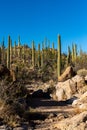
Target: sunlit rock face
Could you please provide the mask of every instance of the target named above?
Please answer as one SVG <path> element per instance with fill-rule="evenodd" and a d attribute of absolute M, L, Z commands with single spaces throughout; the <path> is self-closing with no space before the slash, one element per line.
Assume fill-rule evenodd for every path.
<path fill-rule="evenodd" d="M 78 91 L 79 91 L 80 88 L 83 87 L 85 81 L 84 78 L 78 75 L 74 76 L 74 77 L 63 82 L 58 82 L 58 84 L 56 86 L 56 96 L 58 101 L 63 101 L 69 99 Z"/>

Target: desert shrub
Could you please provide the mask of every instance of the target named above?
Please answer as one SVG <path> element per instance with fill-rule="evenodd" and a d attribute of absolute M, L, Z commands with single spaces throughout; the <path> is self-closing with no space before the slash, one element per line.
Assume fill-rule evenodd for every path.
<path fill-rule="evenodd" d="M 86 76 L 87 74 L 87 70 L 85 69 L 81 69 L 77 71 L 77 74 L 81 76 Z"/>
<path fill-rule="evenodd" d="M 85 53 L 83 53 L 79 56 L 78 56 L 74 64 L 74 68 L 77 72 L 79 69 L 87 69 L 87 54 Z"/>
<path fill-rule="evenodd" d="M 4 122 L 5 122 L 11 125 L 15 125 L 22 121 L 22 118 L 27 106 L 26 100 L 27 94 L 28 96 L 27 90 L 24 86 L 22 82 L 21 83 L 19 82 L 13 82 L 9 83 L 5 80 L 1 80 L 0 83 L 0 99 L 4 105 L 3 106 L 1 112 L 0 117 L 3 118 Z"/>

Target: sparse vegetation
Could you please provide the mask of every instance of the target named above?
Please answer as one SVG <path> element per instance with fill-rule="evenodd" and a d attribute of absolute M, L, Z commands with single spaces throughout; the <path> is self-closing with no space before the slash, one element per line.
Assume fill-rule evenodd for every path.
<path fill-rule="evenodd" d="M 46 39 L 43 44 L 42 49 L 40 44 L 38 44 L 38 49 L 35 48 L 35 44 L 33 40 L 32 44 L 32 48 L 28 47 L 28 45 L 22 45 L 20 40 L 20 36 L 18 39 L 18 46 L 15 41 L 14 46 L 12 46 L 12 41 L 10 35 L 8 38 L 8 46 L 6 49 L 4 45 L 4 39 L 2 45 L 0 48 L 0 104 L 1 108 L 0 113 L 0 118 L 4 120 L 2 121 L 5 122 L 11 126 L 13 127 L 18 126 L 24 121 L 29 121 L 32 116 L 36 118 L 39 116 L 41 119 L 46 118 L 46 116 L 42 118 L 43 114 L 38 113 L 34 108 L 30 107 L 29 102 L 29 98 L 33 97 L 32 95 L 34 95 L 34 89 L 32 93 L 33 94 L 30 94 L 30 90 L 24 86 L 29 85 L 31 85 L 31 91 L 32 89 L 32 83 L 38 84 L 38 82 L 41 83 L 42 84 L 49 83 L 49 84 L 46 89 L 45 86 L 47 85 L 43 85 L 44 91 L 40 88 L 40 84 L 37 87 L 37 91 L 35 92 L 42 92 L 40 96 L 37 97 L 39 97 L 44 95 L 50 98 L 52 98 L 49 96 L 55 97 L 53 98 L 57 100 L 56 93 L 55 83 L 57 83 L 58 79 L 62 74 L 68 66 L 72 66 L 72 67 L 77 74 L 84 77 L 87 75 L 87 62 L 86 64 L 87 54 L 85 53 L 77 54 L 77 48 L 76 44 L 73 44 L 71 50 L 69 46 L 67 54 L 61 53 L 61 45 L 62 47 L 61 41 L 61 37 L 59 34 L 58 39 L 58 50 L 54 48 L 54 43 L 52 43 L 52 49 Z M 86 82 L 83 86 L 81 85 L 82 89 L 77 92 L 81 91 L 83 94 L 86 90 L 87 92 L 86 84 Z M 72 77 L 72 75 L 68 76 L 66 76 L 68 79 Z M 78 113 L 78 109 L 76 109 L 77 114 Z M 33 85 L 34 88 L 36 86 L 34 85 Z M 78 70 L 81 69 L 83 70 Z"/>

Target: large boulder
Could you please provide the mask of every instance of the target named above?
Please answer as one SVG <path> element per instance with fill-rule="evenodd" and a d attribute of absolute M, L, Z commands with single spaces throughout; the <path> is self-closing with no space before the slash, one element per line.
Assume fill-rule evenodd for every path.
<path fill-rule="evenodd" d="M 56 86 L 56 96 L 58 101 L 62 101 L 68 99 L 70 99 L 78 90 L 80 85 L 80 88 L 83 82 L 84 82 L 84 78 L 78 75 L 74 76 L 74 77 L 63 82 L 58 82 L 58 84 Z"/>
<path fill-rule="evenodd" d="M 68 67 L 67 67 L 63 74 L 58 78 L 58 81 L 61 81 L 59 82 L 64 81 L 70 78 L 75 75 L 75 72 L 74 72 L 72 67 L 70 66 Z"/>

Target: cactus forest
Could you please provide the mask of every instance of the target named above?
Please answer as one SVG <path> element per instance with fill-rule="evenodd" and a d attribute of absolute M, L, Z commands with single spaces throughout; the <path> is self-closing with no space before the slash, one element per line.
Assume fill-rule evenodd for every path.
<path fill-rule="evenodd" d="M 18 37 L 18 41 L 13 43 L 12 44 L 12 40 L 10 36 L 8 36 L 8 45 L 9 46 L 5 47 L 4 38 L 1 44 L 0 51 L 0 63 L 4 65 L 11 71 L 15 74 L 15 77 L 17 77 L 18 73 L 17 69 L 18 70 L 24 69 L 22 68 L 26 66 L 30 69 L 37 70 L 40 77 L 40 73 L 45 73 L 45 71 L 49 72 L 48 75 L 49 77 L 50 70 L 48 69 L 51 69 L 51 72 L 55 72 L 55 78 L 58 79 L 58 78 L 65 69 L 67 67 L 70 65 L 75 65 L 75 64 L 77 60 L 80 56 L 77 53 L 77 46 L 76 44 L 72 44 L 72 48 L 71 49 L 68 45 L 67 50 L 67 54 L 61 53 L 62 45 L 61 41 L 61 37 L 62 36 L 58 35 L 57 40 L 57 48 L 54 48 L 55 44 L 53 42 L 51 47 L 50 48 L 49 41 L 44 40 L 44 42 L 40 44 L 39 42 L 38 47 L 38 48 L 35 47 L 35 43 L 36 42 L 32 41 L 32 46 L 31 48 L 24 44 L 20 42 L 20 36 Z"/>

